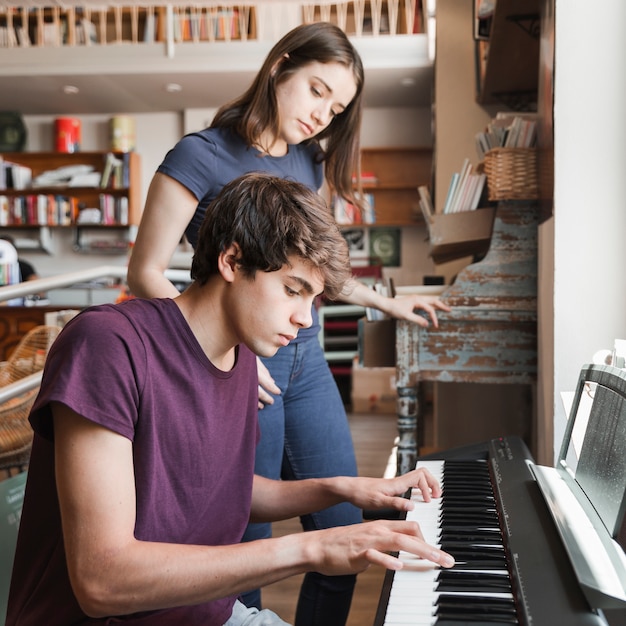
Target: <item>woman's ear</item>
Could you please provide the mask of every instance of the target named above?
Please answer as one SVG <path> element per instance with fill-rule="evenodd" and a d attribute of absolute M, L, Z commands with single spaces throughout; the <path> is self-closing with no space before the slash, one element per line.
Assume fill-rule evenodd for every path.
<path fill-rule="evenodd" d="M 233 282 L 236 272 L 237 272 L 238 260 L 240 256 L 240 249 L 237 243 L 232 243 L 230 246 L 221 252 L 218 258 L 218 270 L 226 282 Z"/>
<path fill-rule="evenodd" d="M 280 65 L 284 60 L 289 58 L 289 54 L 285 53 L 281 58 L 276 61 L 271 71 L 271 77 L 274 78 L 277 72 Z"/>

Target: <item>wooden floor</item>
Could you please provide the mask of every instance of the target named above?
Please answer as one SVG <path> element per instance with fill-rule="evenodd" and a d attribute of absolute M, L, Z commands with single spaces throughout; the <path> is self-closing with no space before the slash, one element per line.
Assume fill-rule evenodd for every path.
<path fill-rule="evenodd" d="M 348 414 L 356 452 L 359 474 L 366 476 L 383 476 L 397 432 L 395 415 L 369 414 Z M 373 623 L 382 586 L 385 570 L 373 565 L 369 570 L 359 575 L 347 626 L 368 626 Z M 302 576 L 285 580 L 267 587 L 263 591 L 263 605 L 277 612 L 286 622 L 293 623 L 296 603 Z M 278 536 L 289 533 L 302 532 L 298 520 L 291 520 L 274 524 L 274 535 Z"/>

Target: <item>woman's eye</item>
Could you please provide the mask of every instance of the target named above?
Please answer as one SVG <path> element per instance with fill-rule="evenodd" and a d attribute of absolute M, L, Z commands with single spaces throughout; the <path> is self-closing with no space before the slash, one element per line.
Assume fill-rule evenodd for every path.
<path fill-rule="evenodd" d="M 311 90 L 314 95 L 318 97 L 321 97 L 322 95 L 321 91 L 316 87 L 312 87 Z"/>

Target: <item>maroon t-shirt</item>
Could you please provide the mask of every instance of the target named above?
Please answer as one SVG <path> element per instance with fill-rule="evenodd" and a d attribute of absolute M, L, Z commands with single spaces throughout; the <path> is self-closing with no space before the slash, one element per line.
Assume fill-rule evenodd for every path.
<path fill-rule="evenodd" d="M 54 473 L 53 429 L 49 402 L 60 401 L 84 417 L 132 440 L 133 446 L 137 507 L 135 535 L 139 540 L 204 545 L 238 544 L 248 523 L 254 464 L 254 451 L 258 436 L 256 358 L 245 346 L 238 346 L 236 364 L 229 372 L 220 371 L 209 362 L 173 299 L 142 300 L 135 299 L 119 305 L 104 305 L 87 309 L 69 323 L 53 345 L 46 364 L 40 392 L 30 416 L 35 435 L 10 592 L 7 625 L 55 623 L 70 624 L 104 623 L 221 625 L 230 617 L 234 596 L 197 606 L 92 621 L 80 610 L 68 581 Z"/>

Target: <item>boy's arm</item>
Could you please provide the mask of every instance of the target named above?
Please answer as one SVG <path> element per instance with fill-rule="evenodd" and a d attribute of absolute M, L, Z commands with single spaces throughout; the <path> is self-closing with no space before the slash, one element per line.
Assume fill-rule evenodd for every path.
<path fill-rule="evenodd" d="M 55 466 L 68 568 L 73 589 L 83 611 L 94 618 L 204 602 L 275 582 L 289 576 L 309 571 L 317 571 L 329 574 L 357 573 L 375 562 L 386 567 L 400 567 L 400 562 L 386 552 L 404 550 L 446 565 L 444 553 L 423 543 L 418 525 L 411 522 L 376 522 L 227 546 L 199 546 L 139 541 L 134 536 L 136 502 L 131 441 L 89 421 L 62 404 L 54 403 Z"/>
<path fill-rule="evenodd" d="M 419 489 L 425 502 L 429 502 L 432 497 L 441 497 L 441 489 L 439 483 L 428 470 L 421 468 L 391 479 L 341 476 L 337 477 L 291 481 L 276 481 L 255 475 L 251 514 L 251 521 L 256 522 L 274 521 L 291 518 L 329 507 L 342 502 L 350 502 L 361 509 L 376 509 L 391 508 L 400 511 L 408 511 L 414 507 L 414 502 L 401 496 L 411 488 Z"/>

